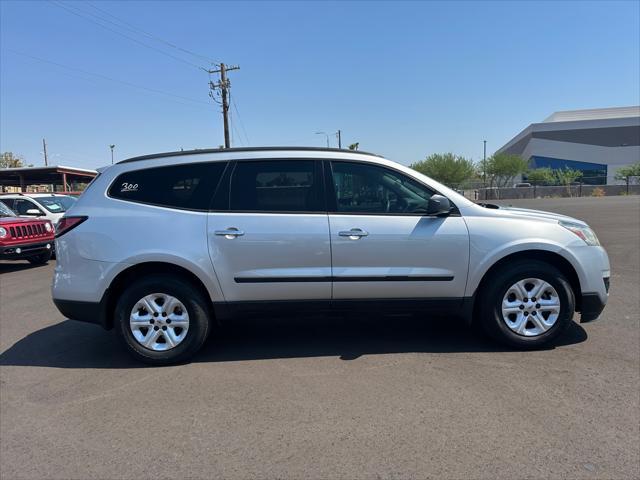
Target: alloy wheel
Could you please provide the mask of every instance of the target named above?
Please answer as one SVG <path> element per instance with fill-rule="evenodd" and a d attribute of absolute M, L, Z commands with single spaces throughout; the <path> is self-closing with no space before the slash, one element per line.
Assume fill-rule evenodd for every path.
<path fill-rule="evenodd" d="M 537 278 L 527 278 L 517 282 L 507 289 L 502 301 L 502 318 L 509 329 L 519 335 L 530 337 L 542 335 L 555 324 L 560 314 L 561 304 L 558 294 L 554 287 L 547 282 Z"/>
<path fill-rule="evenodd" d="M 180 300 L 170 295 L 162 293 L 152 293 L 138 300 L 131 311 L 129 323 L 133 336 L 139 344 L 153 351 L 165 351 L 177 347 L 186 337 L 189 326 L 189 315 L 185 306 Z"/>

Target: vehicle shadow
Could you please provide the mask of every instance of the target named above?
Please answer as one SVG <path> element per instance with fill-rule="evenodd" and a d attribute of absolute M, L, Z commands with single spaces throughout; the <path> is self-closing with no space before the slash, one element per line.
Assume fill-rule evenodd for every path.
<path fill-rule="evenodd" d="M 41 265 L 33 265 L 27 261 L 19 260 L 21 261 L 6 261 L 0 262 L 0 274 L 6 273 L 10 273 L 18 271 L 26 270 L 40 267 Z"/>
<path fill-rule="evenodd" d="M 459 320 L 410 316 L 383 316 L 355 318 L 351 315 L 273 319 L 241 318 L 215 329 L 210 338 L 192 362 L 224 362 L 253 360 L 334 356 L 344 360 L 353 360 L 368 354 L 493 352 L 512 350 L 487 339 L 464 325 Z M 107 332 L 98 327 L 68 320 L 30 334 L 16 343 L 0 355 L 0 366 L 36 366 L 62 368 L 96 368 L 101 369 L 140 368 L 145 366 L 130 357 L 113 331 Z M 560 340 L 550 349 L 584 342 L 587 338 L 586 330 L 574 322 Z"/>

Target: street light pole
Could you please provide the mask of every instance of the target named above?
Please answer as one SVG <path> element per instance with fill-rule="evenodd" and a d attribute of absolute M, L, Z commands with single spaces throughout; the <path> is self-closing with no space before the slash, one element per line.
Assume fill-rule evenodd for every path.
<path fill-rule="evenodd" d="M 485 140 L 483 140 L 483 181 L 485 184 L 485 188 L 486 186 L 486 145 L 487 141 Z"/>
<path fill-rule="evenodd" d="M 327 148 L 330 148 L 329 135 L 325 132 L 314 132 L 317 134 L 321 135 L 325 135 L 326 139 Z"/>
<path fill-rule="evenodd" d="M 109 145 L 111 152 L 111 163 L 113 166 L 114 160 L 114 150 L 115 144 L 111 144 Z"/>

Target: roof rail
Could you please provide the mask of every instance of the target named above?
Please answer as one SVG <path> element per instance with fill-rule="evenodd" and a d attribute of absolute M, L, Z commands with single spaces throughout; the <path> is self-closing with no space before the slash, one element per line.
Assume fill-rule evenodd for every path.
<path fill-rule="evenodd" d="M 306 151 L 329 152 L 352 153 L 381 157 L 381 156 L 373 153 L 356 150 L 341 149 L 335 148 L 309 147 L 303 147 L 285 146 L 283 147 L 245 147 L 233 148 L 199 149 L 178 151 L 152 154 L 134 157 L 117 162 L 119 164 L 152 159 L 186 155 L 220 153 L 254 152 L 269 151 Z"/>

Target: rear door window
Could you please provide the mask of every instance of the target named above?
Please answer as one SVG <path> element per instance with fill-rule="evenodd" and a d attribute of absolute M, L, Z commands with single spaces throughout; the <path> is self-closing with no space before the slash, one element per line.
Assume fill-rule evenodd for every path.
<path fill-rule="evenodd" d="M 272 161 L 241 161 L 237 163 L 231 179 L 230 190 L 230 210 L 235 211 L 258 212 L 315 212 L 323 210 L 321 198 L 320 162 L 309 160 L 274 160 Z"/>
<path fill-rule="evenodd" d="M 179 165 L 151 168 L 127 172 L 120 175 L 111 186 L 108 193 L 113 198 L 130 201 L 174 208 L 204 211 L 208 210 L 213 196 L 226 166 L 226 162 L 210 162 Z"/>

